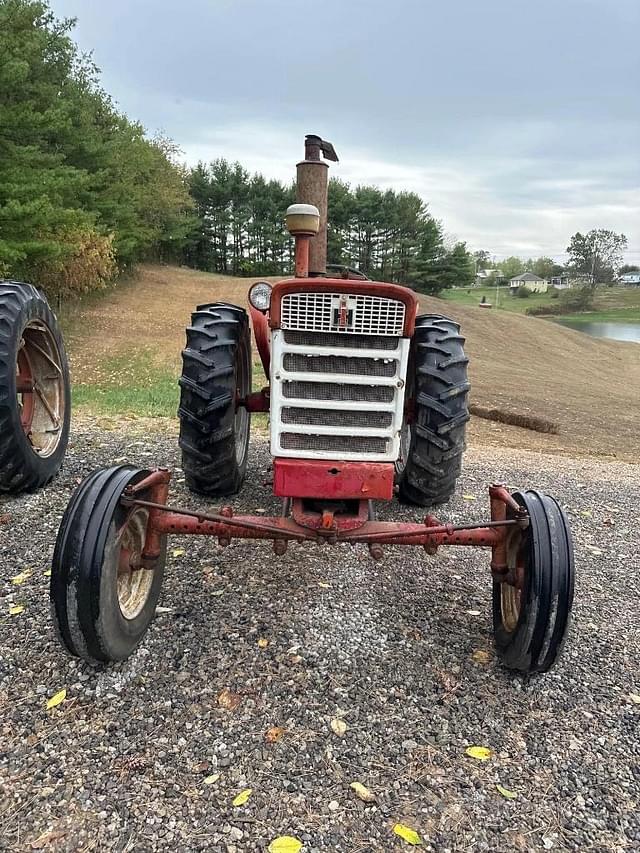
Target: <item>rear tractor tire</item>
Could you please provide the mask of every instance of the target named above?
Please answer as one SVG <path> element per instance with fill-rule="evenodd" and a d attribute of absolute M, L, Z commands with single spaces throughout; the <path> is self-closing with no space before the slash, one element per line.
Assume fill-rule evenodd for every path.
<path fill-rule="evenodd" d="M 507 544 L 507 565 L 512 582 L 493 582 L 493 619 L 495 643 L 498 654 L 505 667 L 528 673 L 548 671 L 560 654 L 569 625 L 574 591 L 574 559 L 572 539 L 566 516 L 553 497 L 532 490 L 514 493 L 515 500 L 528 511 L 530 523 L 525 531 L 511 527 Z"/>
<path fill-rule="evenodd" d="M 412 423 L 405 423 L 401 443 L 401 457 L 396 468 L 399 497 L 403 502 L 426 506 L 445 503 L 453 496 L 457 479 L 461 472 L 465 442 L 466 424 L 470 417 L 467 402 L 469 387 L 467 372 L 468 359 L 465 354 L 459 325 L 448 318 L 438 315 L 422 315 L 417 318 L 409 363 L 407 395 L 414 399 L 414 418 Z"/>
<path fill-rule="evenodd" d="M 236 494 L 240 489 L 246 473 L 250 428 L 250 412 L 237 403 L 251 392 L 251 350 L 249 321 L 246 311 L 239 307 L 223 303 L 200 305 L 192 315 L 192 324 L 187 329 L 187 342 L 182 354 L 183 369 L 180 381 L 181 393 L 179 410 L 182 463 L 187 485 L 194 492 L 213 497 Z"/>
<path fill-rule="evenodd" d="M 59 471 L 67 448 L 70 420 L 70 385 L 68 363 L 57 321 L 46 299 L 33 285 L 11 281 L 0 281 L 0 492 L 33 491 L 47 484 Z"/>
<path fill-rule="evenodd" d="M 119 503 L 125 487 L 140 481 L 151 472 L 124 465 L 97 471 L 85 479 L 75 491 L 62 519 L 54 551 L 50 588 L 52 613 L 59 640 L 68 653 L 94 664 L 124 660 L 135 650 L 153 619 L 162 584 L 166 553 L 166 537 L 163 537 L 160 555 L 154 565 L 141 567 L 139 562 L 145 543 L 149 509 L 134 506 L 130 510 Z M 148 492 L 141 492 L 137 497 L 149 499 Z"/>

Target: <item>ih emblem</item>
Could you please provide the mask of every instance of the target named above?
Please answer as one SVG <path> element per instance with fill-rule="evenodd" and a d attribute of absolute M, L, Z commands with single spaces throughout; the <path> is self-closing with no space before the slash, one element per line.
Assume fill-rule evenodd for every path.
<path fill-rule="evenodd" d="M 349 303 L 349 296 L 342 295 L 333 299 L 332 325 L 340 330 L 346 330 L 354 325 L 354 309 Z"/>

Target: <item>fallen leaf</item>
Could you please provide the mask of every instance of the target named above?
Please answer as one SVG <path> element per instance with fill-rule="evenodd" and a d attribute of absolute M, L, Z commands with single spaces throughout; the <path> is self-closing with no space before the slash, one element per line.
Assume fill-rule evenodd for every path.
<path fill-rule="evenodd" d="M 492 752 L 489 748 L 480 746 L 470 746 L 465 749 L 465 752 L 468 756 L 481 761 L 486 761 L 492 756 Z"/>
<path fill-rule="evenodd" d="M 327 589 L 331 588 L 331 584 L 324 582 L 318 582 L 318 586 L 323 589 Z"/>
<path fill-rule="evenodd" d="M 477 649 L 472 653 L 472 658 L 475 662 L 485 664 L 490 662 L 490 654 L 485 650 L 481 649 Z"/>
<path fill-rule="evenodd" d="M 7 524 L 11 521 L 11 516 L 8 512 L 4 514 L 0 514 L 0 525 Z"/>
<path fill-rule="evenodd" d="M 20 585 L 31 576 L 32 573 L 31 570 L 25 570 L 12 577 L 11 580 L 12 584 L 16 585 Z"/>
<path fill-rule="evenodd" d="M 269 643 L 269 640 L 265 638 L 259 638 L 257 644 L 260 649 L 264 649 L 268 647 Z"/>
<path fill-rule="evenodd" d="M 333 718 L 330 723 L 331 728 L 334 733 L 338 736 L 343 737 L 347 730 L 347 725 L 343 719 L 337 718 Z"/>
<path fill-rule="evenodd" d="M 43 849 L 51 845 L 56 841 L 66 837 L 66 831 L 50 829 L 46 831 L 30 844 L 31 849 L 36 850 Z"/>
<path fill-rule="evenodd" d="M 585 517 L 590 517 L 592 516 L 592 512 L 588 510 L 582 510 L 584 511 L 580 511 L 580 515 L 581 515 Z"/>
<path fill-rule="evenodd" d="M 233 692 L 228 688 L 224 688 L 222 692 L 218 695 L 217 701 L 220 706 L 228 710 L 233 711 L 237 708 L 241 701 L 241 696 L 238 694 Z"/>
<path fill-rule="evenodd" d="M 268 729 L 265 734 L 265 740 L 269 743 L 274 743 L 278 741 L 282 737 L 286 730 L 284 727 L 276 726 Z"/>
<path fill-rule="evenodd" d="M 248 788 L 239 793 L 233 800 L 232 804 L 235 808 L 243 805 L 247 802 L 250 797 L 252 793 L 252 789 Z"/>
<path fill-rule="evenodd" d="M 47 700 L 46 707 L 47 711 L 59 705 L 65 700 L 67 692 L 65 687 Z"/>
<path fill-rule="evenodd" d="M 640 704 L 640 695 L 633 693 L 629 693 L 629 697 L 631 701 L 635 704 Z"/>
<path fill-rule="evenodd" d="M 467 610 L 466 612 L 468 615 L 477 616 L 481 615 L 481 612 L 482 611 L 470 609 L 472 610 Z"/>
<path fill-rule="evenodd" d="M 18 605 L 12 605 L 9 609 L 9 614 L 12 616 L 18 615 L 24 611 L 25 609 L 24 605 Z"/>
<path fill-rule="evenodd" d="M 296 837 L 286 835 L 288 836 L 280 836 L 274 839 L 268 846 L 268 853 L 299 853 L 303 845 Z"/>
<path fill-rule="evenodd" d="M 168 607 L 161 606 L 157 606 L 156 609 L 156 614 L 163 614 L 168 613 L 172 611 L 172 608 Z"/>
<path fill-rule="evenodd" d="M 508 799 L 516 799 L 518 795 L 517 793 L 506 788 L 499 783 L 496 784 L 496 788 L 500 794 L 504 797 Z"/>
<path fill-rule="evenodd" d="M 355 782 L 350 783 L 350 788 L 352 788 L 358 797 L 360 799 L 365 802 L 374 802 L 376 799 L 375 794 L 369 789 L 365 786 L 359 782 L 355 781 Z"/>
<path fill-rule="evenodd" d="M 184 555 L 185 553 L 185 549 L 183 548 L 177 548 L 172 551 L 172 556 L 175 557 L 180 557 Z"/>
<path fill-rule="evenodd" d="M 464 495 L 463 493 L 463 500 L 468 501 L 475 501 L 476 499 L 476 497 L 472 495 Z"/>
<path fill-rule="evenodd" d="M 415 846 L 423 844 L 422 840 L 417 832 L 411 828 L 401 823 L 396 823 L 393 828 L 393 832 L 404 840 L 409 844 Z"/>
<path fill-rule="evenodd" d="M 211 785 L 218 781 L 220 778 L 221 774 L 217 773 L 208 776 L 204 778 L 203 783 L 206 785 Z"/>
<path fill-rule="evenodd" d="M 44 571 L 44 576 L 49 577 L 51 576 L 52 572 L 52 571 L 50 568 Z"/>

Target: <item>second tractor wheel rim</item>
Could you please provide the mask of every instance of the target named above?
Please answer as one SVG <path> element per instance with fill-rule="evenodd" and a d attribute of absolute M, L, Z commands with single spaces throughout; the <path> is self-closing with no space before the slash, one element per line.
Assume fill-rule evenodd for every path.
<path fill-rule="evenodd" d="M 154 574 L 153 569 L 140 568 L 140 561 L 145 542 L 148 519 L 148 511 L 143 508 L 137 508 L 131 514 L 119 534 L 119 554 L 117 574 L 117 594 L 119 607 L 124 618 L 130 620 L 135 619 L 143 609 L 149 597 L 153 581 Z"/>
<path fill-rule="evenodd" d="M 66 402 L 63 364 L 57 343 L 52 332 L 46 324 L 38 319 L 27 324 L 22 334 L 16 362 L 16 392 L 22 427 L 35 453 L 42 457 L 51 456 L 57 448 L 62 436 Z"/>

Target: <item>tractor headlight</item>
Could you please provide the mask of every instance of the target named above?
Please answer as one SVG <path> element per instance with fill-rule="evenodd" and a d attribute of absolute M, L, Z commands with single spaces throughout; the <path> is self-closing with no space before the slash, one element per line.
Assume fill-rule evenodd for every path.
<path fill-rule="evenodd" d="M 270 305 L 272 286 L 266 282 L 256 282 L 250 289 L 248 295 L 249 301 L 253 307 L 260 311 L 267 311 Z"/>

